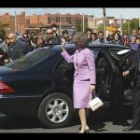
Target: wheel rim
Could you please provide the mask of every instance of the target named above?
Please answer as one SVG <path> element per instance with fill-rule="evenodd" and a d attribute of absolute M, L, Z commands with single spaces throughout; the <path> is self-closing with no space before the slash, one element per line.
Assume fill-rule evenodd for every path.
<path fill-rule="evenodd" d="M 51 122 L 56 123 L 61 123 L 65 121 L 68 116 L 69 112 L 69 108 L 67 103 L 62 99 L 60 99 L 56 98 L 58 99 L 53 99 L 47 104 L 45 112 L 47 117 Z"/>

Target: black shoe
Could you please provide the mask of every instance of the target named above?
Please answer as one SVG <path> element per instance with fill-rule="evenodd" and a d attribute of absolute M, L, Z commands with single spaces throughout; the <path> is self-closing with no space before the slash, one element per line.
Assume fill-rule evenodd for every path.
<path fill-rule="evenodd" d="M 127 126 L 129 127 L 124 128 L 123 131 L 127 131 L 138 130 L 136 128 L 132 126 Z"/>
<path fill-rule="evenodd" d="M 124 120 L 113 120 L 113 125 L 121 125 L 126 127 L 127 126 L 131 126 L 131 124 Z"/>

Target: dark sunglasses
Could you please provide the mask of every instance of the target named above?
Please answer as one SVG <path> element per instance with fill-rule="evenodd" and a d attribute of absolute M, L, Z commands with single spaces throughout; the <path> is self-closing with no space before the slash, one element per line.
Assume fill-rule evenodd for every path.
<path fill-rule="evenodd" d="M 13 37 L 7 39 L 10 39 L 8 40 L 15 38 Z"/>
<path fill-rule="evenodd" d="M 53 34 L 51 33 L 45 33 L 48 34 Z"/>

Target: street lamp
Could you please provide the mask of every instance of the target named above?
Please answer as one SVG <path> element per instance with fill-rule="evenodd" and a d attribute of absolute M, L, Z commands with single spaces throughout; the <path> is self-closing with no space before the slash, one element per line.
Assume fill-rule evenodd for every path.
<path fill-rule="evenodd" d="M 83 33 L 84 31 L 85 22 L 84 19 L 85 21 L 84 16 L 84 12 L 83 14 Z"/>
<path fill-rule="evenodd" d="M 128 34 L 130 34 L 130 20 L 128 20 Z"/>
<path fill-rule="evenodd" d="M 17 15 L 15 10 L 15 33 L 17 33 Z"/>
<path fill-rule="evenodd" d="M 59 29 L 59 33 L 61 36 L 61 12 L 60 14 L 60 20 Z"/>
<path fill-rule="evenodd" d="M 122 36 L 122 30 L 123 20 L 121 14 L 120 17 L 120 30 Z"/>
<path fill-rule="evenodd" d="M 104 29 L 104 37 L 106 37 L 106 28 L 105 30 L 106 24 L 106 10 L 107 9 L 103 8 L 103 17 Z"/>
<path fill-rule="evenodd" d="M 139 18 L 139 29 L 140 27 L 140 16 Z"/>
<path fill-rule="evenodd" d="M 71 35 L 73 35 L 75 31 L 75 26 L 72 26 L 72 30 Z"/>

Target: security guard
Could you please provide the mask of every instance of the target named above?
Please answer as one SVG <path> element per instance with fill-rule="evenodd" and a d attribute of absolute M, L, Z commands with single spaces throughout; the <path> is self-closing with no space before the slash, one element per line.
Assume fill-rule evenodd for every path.
<path fill-rule="evenodd" d="M 132 122 L 130 126 L 124 129 L 124 131 L 139 130 L 140 130 L 140 46 L 139 44 L 136 56 L 133 61 L 132 65 L 125 71 L 123 72 L 123 76 L 125 76 L 133 72 L 134 72 L 134 82 L 133 97 L 133 115 Z"/>

